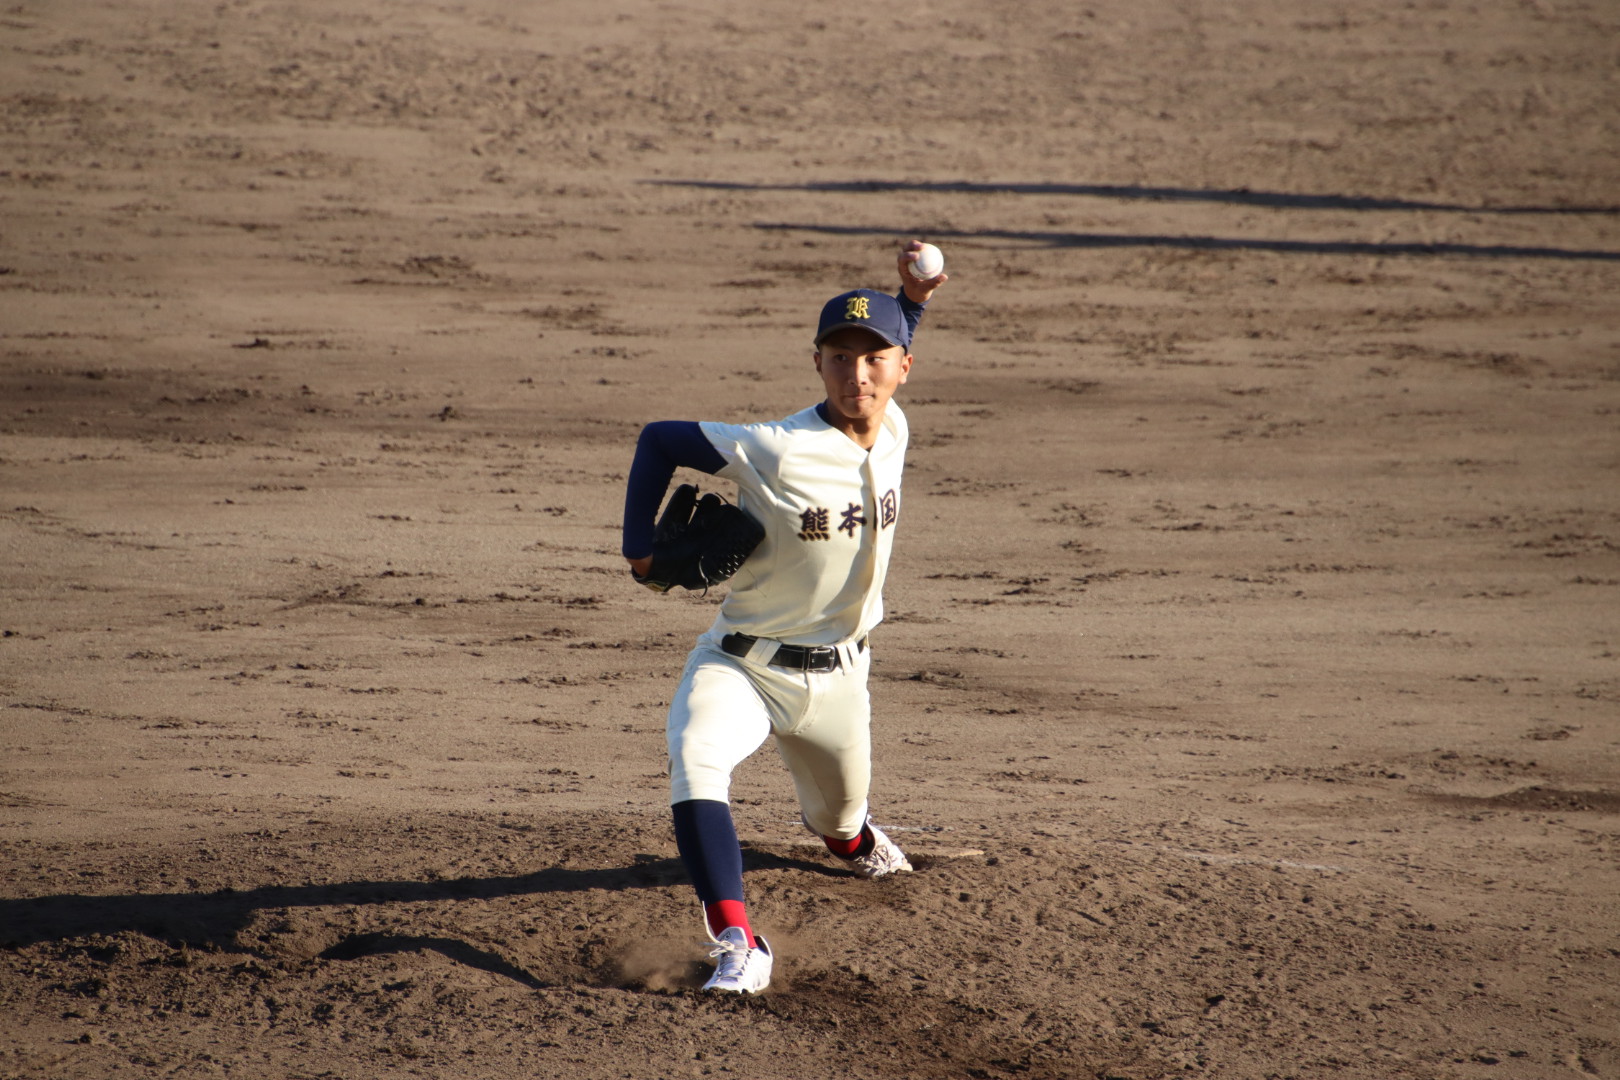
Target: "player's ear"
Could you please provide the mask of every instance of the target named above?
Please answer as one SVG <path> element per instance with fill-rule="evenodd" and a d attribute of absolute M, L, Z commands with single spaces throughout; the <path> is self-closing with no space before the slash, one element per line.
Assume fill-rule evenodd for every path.
<path fill-rule="evenodd" d="M 818 348 L 812 351 L 813 362 L 816 370 L 819 374 L 822 369 L 822 359 L 820 350 Z"/>
<path fill-rule="evenodd" d="M 900 367 L 900 375 L 898 383 L 903 385 L 906 381 L 915 359 L 912 353 L 907 352 L 903 358 Z"/>

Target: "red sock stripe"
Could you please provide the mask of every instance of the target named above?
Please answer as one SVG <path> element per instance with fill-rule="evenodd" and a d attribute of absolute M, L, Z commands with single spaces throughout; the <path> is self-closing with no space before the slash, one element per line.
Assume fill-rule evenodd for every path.
<path fill-rule="evenodd" d="M 743 930 L 747 938 L 747 943 L 750 948 L 756 947 L 756 942 L 749 924 L 744 903 L 736 900 L 721 900 L 705 906 L 705 914 L 711 933 L 718 937 L 722 931 L 730 927 L 737 927 Z"/>
<path fill-rule="evenodd" d="M 855 838 L 843 839 L 823 836 L 823 840 L 829 851 L 840 858 L 849 859 L 854 858 L 859 852 L 863 842 L 867 835 L 867 830 L 863 827 L 862 831 Z"/>

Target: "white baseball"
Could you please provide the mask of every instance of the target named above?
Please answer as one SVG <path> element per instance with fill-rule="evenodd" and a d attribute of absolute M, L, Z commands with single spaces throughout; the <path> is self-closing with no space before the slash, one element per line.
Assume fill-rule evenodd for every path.
<path fill-rule="evenodd" d="M 919 247 L 916 260 L 909 265 L 910 273 L 919 280 L 929 280 L 939 275 L 944 270 L 944 258 L 939 248 L 931 244 L 924 243 Z"/>

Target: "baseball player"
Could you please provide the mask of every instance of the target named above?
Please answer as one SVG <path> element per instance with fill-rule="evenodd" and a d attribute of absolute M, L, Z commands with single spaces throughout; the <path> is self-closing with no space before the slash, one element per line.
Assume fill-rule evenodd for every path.
<path fill-rule="evenodd" d="M 825 400 L 781 420 L 744 424 L 672 421 L 649 423 L 641 433 L 627 484 L 622 551 L 638 581 L 651 585 L 659 556 L 653 520 L 676 467 L 689 467 L 736 483 L 738 505 L 765 533 L 737 572 L 713 626 L 697 640 L 671 703 L 667 727 L 674 826 L 679 853 L 698 894 L 717 965 L 703 989 L 756 994 L 768 985 L 774 958 L 768 942 L 751 930 L 744 902 L 741 851 L 728 804 L 731 772 L 772 736 L 794 782 L 805 825 L 857 874 L 870 879 L 912 869 L 904 854 L 868 817 L 870 766 L 869 633 L 882 618 L 881 592 L 899 516 L 908 424 L 892 397 L 912 369 L 911 340 L 926 303 L 948 275 L 919 280 L 909 271 L 921 246 L 914 242 L 898 254 L 902 287 L 895 296 L 862 288 L 833 297 L 821 311 L 812 359 L 825 389 Z"/>

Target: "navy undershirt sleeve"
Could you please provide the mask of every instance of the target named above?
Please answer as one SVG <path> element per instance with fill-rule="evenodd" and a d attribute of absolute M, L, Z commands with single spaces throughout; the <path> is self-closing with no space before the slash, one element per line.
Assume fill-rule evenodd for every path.
<path fill-rule="evenodd" d="M 659 421 L 645 425 L 639 437 L 627 484 L 623 524 L 622 553 L 628 558 L 641 558 L 651 553 L 657 512 L 676 467 L 687 467 L 712 475 L 725 468 L 726 460 L 707 439 L 698 423 L 689 421 Z"/>

